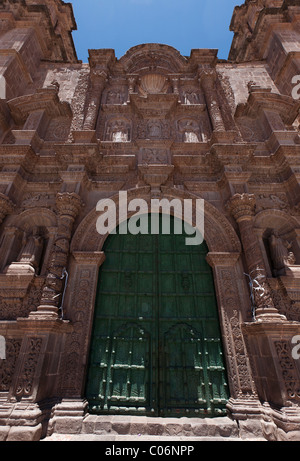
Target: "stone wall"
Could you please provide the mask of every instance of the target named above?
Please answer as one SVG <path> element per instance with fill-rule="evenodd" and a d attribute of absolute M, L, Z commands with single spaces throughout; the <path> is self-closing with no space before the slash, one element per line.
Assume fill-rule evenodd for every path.
<path fill-rule="evenodd" d="M 152 198 L 205 199 L 205 237 L 209 250 L 207 260 L 213 269 L 231 394 L 227 407 L 230 419 L 240 422 L 244 438 L 253 433 L 271 440 L 299 439 L 300 362 L 293 354 L 293 338 L 300 334 L 300 230 L 299 100 L 292 97 L 292 78 L 299 73 L 299 7 L 292 1 L 253 1 L 236 8 L 232 23 L 235 37 L 228 61 L 218 60 L 217 50 L 193 50 L 188 58 L 167 45 L 149 44 L 133 47 L 119 61 L 112 50 L 91 50 L 88 64 L 78 62 L 71 35 L 76 26 L 71 7 L 60 0 L 14 2 L 7 0 L 0 6 L 0 75 L 6 84 L 6 97 L 0 104 L 0 334 L 6 339 L 7 355 L 0 363 L 0 440 L 36 440 L 52 432 L 65 430 L 77 434 L 87 428 L 84 388 L 99 268 L 105 259 L 103 248 L 105 239 L 96 232 L 96 205 L 101 198 L 111 198 L 118 205 L 118 191 L 127 191 L 130 198 L 143 198 L 148 204 Z M 245 32 L 245 20 L 252 24 L 255 33 Z"/>

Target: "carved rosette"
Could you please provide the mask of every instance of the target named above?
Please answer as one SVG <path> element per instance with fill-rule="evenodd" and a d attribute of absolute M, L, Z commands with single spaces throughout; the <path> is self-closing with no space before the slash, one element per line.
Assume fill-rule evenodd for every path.
<path fill-rule="evenodd" d="M 41 304 L 38 308 L 36 314 L 38 315 L 43 313 L 52 314 L 57 318 L 64 282 L 63 271 L 67 266 L 70 243 L 74 221 L 83 205 L 79 196 L 74 193 L 59 193 L 57 196 L 56 204 L 58 212 L 58 229 L 51 257 L 47 275 L 41 298 Z"/>
<path fill-rule="evenodd" d="M 227 205 L 227 209 L 232 215 L 238 224 L 245 257 L 247 266 L 248 273 L 254 282 L 254 287 L 253 294 L 256 307 L 256 316 L 259 320 L 260 316 L 265 319 L 269 318 L 270 320 L 277 319 L 283 320 L 283 316 L 280 316 L 274 305 L 272 297 L 272 292 L 267 280 L 267 274 L 262 253 L 254 227 L 253 219 L 256 206 L 255 196 L 251 194 L 235 194 L 229 201 Z"/>
<path fill-rule="evenodd" d="M 13 203 L 10 200 L 7 196 L 1 193 L 0 194 L 0 224 L 2 223 L 6 216 L 12 212 L 14 207 Z"/>

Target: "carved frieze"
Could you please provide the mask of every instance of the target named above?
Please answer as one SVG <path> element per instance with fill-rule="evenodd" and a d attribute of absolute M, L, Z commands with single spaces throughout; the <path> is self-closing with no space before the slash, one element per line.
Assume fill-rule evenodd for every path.
<path fill-rule="evenodd" d="M 15 369 L 21 346 L 21 339 L 13 338 L 6 338 L 6 360 L 0 360 L 0 392 L 9 392 L 13 379 Z"/>
<path fill-rule="evenodd" d="M 285 340 L 280 341 L 275 341 L 275 347 L 279 362 L 283 379 L 287 394 L 287 398 L 290 404 L 290 405 L 295 404 L 299 405 L 300 401 L 300 387 L 299 374 L 296 369 L 292 356 L 291 344 Z"/>
<path fill-rule="evenodd" d="M 37 365 L 43 342 L 43 339 L 40 337 L 27 337 L 27 346 L 20 374 L 19 373 L 18 379 L 15 390 L 15 394 L 18 398 L 31 396 L 33 389 L 33 383 L 35 375 Z"/>

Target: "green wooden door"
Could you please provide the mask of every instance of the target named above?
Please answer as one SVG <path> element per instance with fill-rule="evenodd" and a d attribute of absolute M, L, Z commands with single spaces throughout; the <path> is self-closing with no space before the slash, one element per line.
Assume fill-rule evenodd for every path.
<path fill-rule="evenodd" d="M 86 390 L 86 395 L 91 413 L 136 414 L 159 416 L 197 416 L 210 417 L 222 415 L 229 397 L 212 271 L 205 259 L 208 251 L 205 243 L 199 246 L 185 246 L 185 235 L 110 235 L 105 246 L 106 260 L 100 271 Z"/>

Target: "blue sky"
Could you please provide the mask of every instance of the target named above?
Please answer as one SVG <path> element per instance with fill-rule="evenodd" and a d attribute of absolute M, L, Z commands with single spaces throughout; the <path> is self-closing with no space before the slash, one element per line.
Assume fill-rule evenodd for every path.
<path fill-rule="evenodd" d="M 88 49 L 111 48 L 115 50 L 117 58 L 123 56 L 129 48 L 144 43 L 162 43 L 172 46 L 180 51 L 182 55 L 189 56 L 192 48 L 214 48 L 219 50 L 218 57 L 222 59 L 227 59 L 233 37 L 233 33 L 229 31 L 229 27 L 233 12 L 235 6 L 243 4 L 244 0 L 71 0 L 73 7 L 78 29 L 73 35 L 78 57 L 86 63 L 88 59 Z"/>

